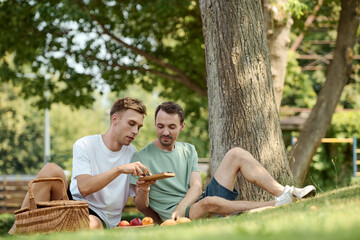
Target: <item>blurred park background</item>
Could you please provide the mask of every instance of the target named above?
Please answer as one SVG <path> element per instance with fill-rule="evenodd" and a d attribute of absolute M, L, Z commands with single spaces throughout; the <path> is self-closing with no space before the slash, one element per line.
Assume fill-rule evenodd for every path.
<path fill-rule="evenodd" d="M 197 149 L 200 158 L 209 158 L 208 105 L 204 80 L 206 78 L 204 44 L 198 1 L 185 0 L 181 1 L 86 1 L 83 5 L 77 1 L 0 1 L 0 175 L 36 174 L 44 164 L 45 107 L 50 111 L 50 160 L 71 172 L 73 143 L 79 138 L 87 135 L 104 133 L 109 125 L 109 110 L 113 101 L 119 97 L 130 96 L 143 100 L 148 109 L 148 115 L 145 119 L 144 125 L 134 143 L 138 150 L 155 139 L 154 112 L 157 105 L 166 100 L 178 101 L 186 111 L 186 127 L 178 140 L 192 143 Z M 297 136 L 317 100 L 317 96 L 326 79 L 326 73 L 334 50 L 340 11 L 340 0 L 315 0 L 290 0 L 287 11 L 293 19 L 291 29 L 283 93 L 279 112 L 283 137 L 287 151 L 291 149 L 291 138 Z M 353 175 L 353 147 L 351 143 L 324 143 L 317 149 L 306 178 L 306 184 L 314 184 L 322 190 L 348 185 Z M 358 37 L 354 49 L 352 73 L 343 91 L 326 138 L 360 138 L 360 46 Z M 277 1 L 271 1 L 275 10 Z"/>

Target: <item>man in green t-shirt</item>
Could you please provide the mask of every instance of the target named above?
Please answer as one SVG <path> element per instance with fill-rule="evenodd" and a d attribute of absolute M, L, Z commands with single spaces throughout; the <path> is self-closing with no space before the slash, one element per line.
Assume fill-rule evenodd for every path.
<path fill-rule="evenodd" d="M 132 162 L 139 161 L 148 168 L 151 173 L 174 172 L 176 177 L 149 182 L 139 181 L 135 177 L 131 177 L 130 183 L 137 185 L 136 190 L 135 202 L 136 206 L 144 215 L 152 217 L 154 221 L 160 223 L 168 218 L 176 219 L 184 216 L 193 219 L 200 218 L 209 214 L 227 215 L 265 206 L 277 206 L 290 203 L 299 199 L 315 195 L 316 191 L 315 187 L 310 185 L 302 189 L 279 184 L 253 156 L 245 150 L 237 147 L 232 149 L 227 152 L 210 182 L 203 193 L 201 179 L 197 163 L 198 159 L 196 151 L 193 145 L 175 141 L 185 126 L 183 109 L 177 104 L 173 102 L 165 102 L 158 106 L 155 112 L 155 123 L 157 138 L 133 156 Z M 240 201 L 236 200 L 238 193 L 234 188 L 236 177 L 239 173 L 248 181 L 257 185 L 275 196 L 274 200 L 264 202 L 246 201 Z"/>

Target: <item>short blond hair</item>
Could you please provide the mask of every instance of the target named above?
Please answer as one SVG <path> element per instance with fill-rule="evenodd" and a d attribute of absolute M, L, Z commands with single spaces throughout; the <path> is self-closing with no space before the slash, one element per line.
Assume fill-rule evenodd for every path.
<path fill-rule="evenodd" d="M 146 107 L 142 102 L 142 101 L 136 98 L 129 97 L 125 97 L 117 100 L 113 105 L 110 111 L 110 118 L 111 118 L 113 114 L 122 112 L 129 109 L 135 110 L 141 114 L 146 115 Z"/>

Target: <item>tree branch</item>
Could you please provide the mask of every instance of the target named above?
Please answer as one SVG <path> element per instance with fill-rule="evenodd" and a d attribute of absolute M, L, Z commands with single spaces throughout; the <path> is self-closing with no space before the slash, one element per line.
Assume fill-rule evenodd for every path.
<path fill-rule="evenodd" d="M 170 70 L 179 76 L 168 74 L 154 70 L 149 69 L 145 71 L 151 72 L 159 76 L 173 76 L 170 79 L 174 80 L 184 85 L 188 88 L 196 92 L 202 96 L 207 96 L 207 90 L 194 83 L 185 73 L 176 67 L 168 63 L 167 63 L 151 54 L 144 51 L 126 43 L 107 29 L 101 21 L 97 19 L 94 15 L 89 12 L 86 6 L 82 4 L 81 0 L 77 0 L 78 4 L 82 9 L 88 13 L 91 19 L 97 22 L 102 29 L 104 33 L 123 46 L 129 49 L 133 52 L 144 57 L 146 59 L 166 69 Z M 144 69 L 141 70 L 144 71 Z"/>
<path fill-rule="evenodd" d="M 137 71 L 145 73 L 149 73 L 162 77 L 176 81 L 181 81 L 179 76 L 170 74 L 163 72 L 151 69 L 147 69 L 143 67 L 130 66 L 126 65 L 122 65 L 118 63 L 117 63 L 115 59 L 111 59 L 113 63 L 114 64 L 109 64 L 109 61 L 102 59 L 96 57 L 91 55 L 81 55 L 84 57 L 88 59 L 97 61 L 106 65 L 114 67 L 118 67 L 122 70 L 126 70 Z M 68 51 L 64 51 L 69 55 L 71 55 L 75 53 Z"/>

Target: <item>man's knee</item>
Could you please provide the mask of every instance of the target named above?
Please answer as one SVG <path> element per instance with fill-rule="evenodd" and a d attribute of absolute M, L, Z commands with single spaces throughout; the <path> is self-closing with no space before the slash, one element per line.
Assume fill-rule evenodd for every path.
<path fill-rule="evenodd" d="M 209 196 L 204 198 L 197 203 L 199 203 L 199 207 L 205 210 L 209 213 L 213 213 L 216 212 L 219 207 L 218 201 L 219 197 L 213 196 Z"/>
<path fill-rule="evenodd" d="M 49 163 L 43 167 L 40 171 L 37 176 L 37 178 L 44 178 L 57 177 L 62 178 L 65 182 L 66 180 L 66 178 L 63 170 L 61 167 L 54 163 Z"/>
<path fill-rule="evenodd" d="M 238 157 L 252 155 L 249 152 L 242 148 L 238 147 L 233 147 L 235 148 L 230 149 L 227 154 L 228 154 L 232 157 Z"/>
<path fill-rule="evenodd" d="M 90 229 L 103 229 L 103 225 L 101 220 L 97 217 L 93 215 L 89 215 L 90 223 Z"/>

